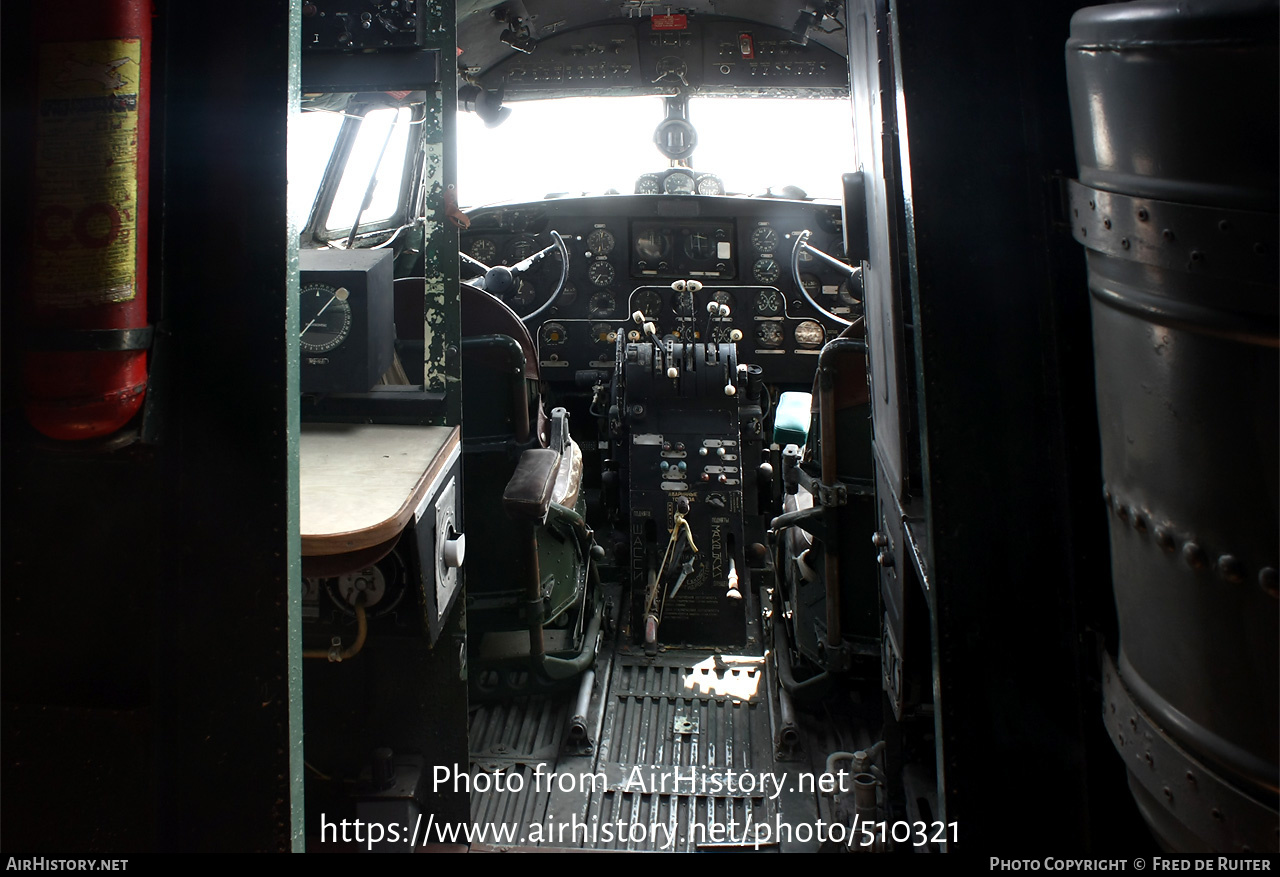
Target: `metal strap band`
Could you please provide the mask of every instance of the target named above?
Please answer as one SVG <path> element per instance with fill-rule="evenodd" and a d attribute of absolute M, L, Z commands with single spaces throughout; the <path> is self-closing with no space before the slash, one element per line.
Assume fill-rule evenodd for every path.
<path fill-rule="evenodd" d="M 1099 190 L 1073 180 L 1069 182 L 1069 217 L 1074 238 L 1090 250 L 1113 257 L 1206 276 L 1272 284 L 1280 280 L 1280 216 L 1274 213 L 1237 210 L 1155 200 Z"/>
<path fill-rule="evenodd" d="M 27 349 L 34 351 L 92 351 L 107 352 L 141 350 L 150 349 L 154 327 L 123 329 L 71 330 L 48 330 L 33 332 L 27 339 Z"/>

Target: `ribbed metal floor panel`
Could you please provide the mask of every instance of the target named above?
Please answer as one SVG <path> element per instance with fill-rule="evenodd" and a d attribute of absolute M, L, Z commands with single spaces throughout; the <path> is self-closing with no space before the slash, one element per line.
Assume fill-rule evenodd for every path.
<path fill-rule="evenodd" d="M 763 775 L 780 778 L 793 772 L 796 765 L 775 763 L 771 706 L 763 658 L 725 657 L 697 651 L 668 651 L 653 659 L 622 650 L 596 666 L 601 675 L 591 705 L 595 744 L 590 752 L 567 756 L 560 751 L 575 696 L 571 694 L 527 697 L 475 709 L 470 730 L 473 778 L 481 769 L 521 775 L 523 788 L 518 792 L 493 790 L 472 793 L 472 819 L 477 824 L 516 826 L 510 846 L 645 851 L 685 851 L 743 846 L 757 824 L 812 818 L 812 802 L 761 784 Z M 544 779 L 550 773 L 570 774 L 580 779 L 572 789 L 556 788 Z M 754 776 L 750 786 L 741 781 L 745 773 Z"/>
<path fill-rule="evenodd" d="M 478 706 L 472 712 L 469 731 L 469 744 L 472 760 L 506 759 L 554 761 L 558 754 L 560 742 L 570 718 L 571 697 L 561 696 L 526 696 L 503 702 Z"/>

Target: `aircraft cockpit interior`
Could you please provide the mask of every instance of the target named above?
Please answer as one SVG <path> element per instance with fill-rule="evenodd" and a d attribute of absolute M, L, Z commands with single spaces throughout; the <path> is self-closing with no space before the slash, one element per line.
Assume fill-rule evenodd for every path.
<path fill-rule="evenodd" d="M 1277 2 L 950 5 L 911 0 L 576 1 L 559 0 L 333 0 L 216 4 L 235 35 L 207 37 L 208 13 L 166 0 L 72 1 L 73 21 L 30 9 L 6 33 L 6 65 L 35 71 L 30 95 L 6 78 L 6 117 L 23 136 L 5 160 L 8 278 L 24 292 L 6 329 L 4 731 L 5 841 L 30 851 L 549 851 L 951 853 L 1004 857 L 1274 856 L 1280 850 L 1277 601 Z M 58 823 L 48 790 L 74 778 L 76 834 Z M 8 52 L 15 27 L 31 45 Z"/>

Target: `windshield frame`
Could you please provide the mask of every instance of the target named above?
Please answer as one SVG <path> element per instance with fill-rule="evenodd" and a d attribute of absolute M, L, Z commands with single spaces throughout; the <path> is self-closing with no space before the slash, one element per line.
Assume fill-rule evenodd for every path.
<path fill-rule="evenodd" d="M 353 95 L 343 111 L 342 126 L 330 151 L 325 170 L 301 234 L 303 247 L 311 243 L 343 247 L 351 234 L 351 227 L 327 228 L 327 221 L 348 167 L 349 159 L 368 113 L 382 109 L 409 109 L 409 129 L 402 161 L 400 184 L 394 200 L 395 208 L 389 216 L 372 221 L 360 221 L 351 247 L 383 246 L 396 238 L 400 232 L 412 226 L 420 213 L 424 197 L 425 145 L 423 137 L 425 105 L 410 98 L 398 102 L 385 95 Z M 396 157 L 388 155 L 383 157 L 384 163 Z"/>

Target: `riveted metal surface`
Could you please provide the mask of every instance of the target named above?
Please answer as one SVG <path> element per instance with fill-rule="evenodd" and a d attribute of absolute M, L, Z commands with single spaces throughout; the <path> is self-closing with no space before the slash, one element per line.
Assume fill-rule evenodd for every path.
<path fill-rule="evenodd" d="M 1166 842 L 1178 849 L 1201 852 L 1222 852 L 1243 855 L 1278 851 L 1280 842 L 1275 829 L 1280 822 L 1277 811 L 1249 797 L 1183 749 L 1154 723 L 1123 683 L 1119 673 L 1108 658 L 1104 671 L 1103 718 L 1107 731 L 1122 756 L 1139 803 Z M 1160 810 L 1166 808 L 1177 818 L 1173 822 L 1165 821 Z"/>
<path fill-rule="evenodd" d="M 1077 12 L 1066 51 L 1080 183 L 1071 185 L 1069 217 L 1076 240 L 1087 247 L 1103 472 L 1110 511 L 1113 582 L 1119 625 L 1118 691 L 1133 702 L 1134 722 L 1149 724 L 1146 766 L 1133 766 L 1130 737 L 1112 739 L 1130 765 L 1134 797 L 1148 822 L 1175 850 L 1275 849 L 1275 800 L 1280 774 L 1275 743 L 1280 722 L 1280 633 L 1274 597 L 1265 584 L 1280 552 L 1277 463 L 1280 458 L 1278 272 L 1276 101 L 1277 4 L 1239 0 L 1203 7 L 1152 0 Z M 1272 816 L 1226 836 L 1164 778 L 1161 762 L 1198 761 L 1197 772 L 1211 771 L 1228 795 L 1265 802 Z"/>
<path fill-rule="evenodd" d="M 1069 192 L 1073 237 L 1090 250 L 1117 258 L 1214 277 L 1223 277 L 1275 284 L 1280 274 L 1276 243 L 1280 236 L 1280 220 L 1275 213 L 1236 210 L 1154 200 L 1089 188 L 1072 180 Z M 1274 298 L 1260 300 L 1256 305 L 1275 314 L 1277 303 Z"/>

